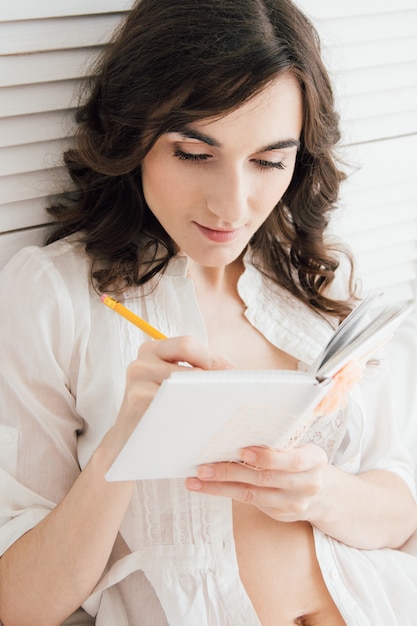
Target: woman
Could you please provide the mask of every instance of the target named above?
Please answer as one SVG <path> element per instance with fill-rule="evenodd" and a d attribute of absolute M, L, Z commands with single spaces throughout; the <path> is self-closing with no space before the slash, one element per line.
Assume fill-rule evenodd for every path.
<path fill-rule="evenodd" d="M 242 462 L 203 466 L 189 479 L 109 483 L 103 478 L 165 378 L 186 364 L 205 369 L 296 369 L 311 364 L 336 325 L 350 312 L 353 293 L 347 273 L 338 271 L 341 255 L 324 237 L 342 178 L 333 154 L 339 136 L 330 83 L 320 57 L 315 30 L 289 0 L 144 0 L 138 2 L 98 66 L 90 94 L 78 113 L 79 131 L 76 145 L 65 158 L 76 189 L 66 204 L 49 209 L 59 225 L 47 247 L 22 250 L 2 273 L 3 381 L 2 433 L 9 438 L 9 452 L 2 460 L 0 617 L 5 625 L 58 625 L 83 606 L 99 625 L 251 626 L 412 624 L 417 608 L 417 570 L 415 558 L 397 550 L 417 528 L 411 464 L 396 432 L 381 368 L 369 371 L 343 411 L 318 418 L 295 449 L 279 450 L 250 447 L 241 451 Z M 171 339 L 154 342 L 101 305 L 99 294 L 111 291 Z"/>

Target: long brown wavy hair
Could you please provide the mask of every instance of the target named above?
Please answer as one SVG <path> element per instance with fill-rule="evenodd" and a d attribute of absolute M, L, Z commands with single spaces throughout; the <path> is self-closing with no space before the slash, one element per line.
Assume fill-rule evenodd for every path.
<path fill-rule="evenodd" d="M 332 300 L 326 294 L 338 265 L 339 251 L 327 244 L 325 234 L 331 212 L 335 207 L 343 174 L 335 157 L 335 147 L 339 139 L 338 122 L 330 80 L 321 58 L 318 36 L 310 20 L 289 0 L 138 0 L 101 57 L 91 80 L 87 97 L 77 112 L 78 131 L 75 146 L 65 153 L 64 160 L 77 190 L 47 209 L 59 224 L 48 242 L 79 232 L 86 249 L 92 258 L 92 277 L 98 290 L 120 292 L 131 286 L 145 283 L 165 268 L 170 258 L 178 252 L 177 246 L 153 215 L 144 199 L 141 180 L 141 162 L 159 136 L 198 120 L 221 116 L 231 112 L 257 94 L 280 74 L 291 72 L 298 80 L 302 91 L 304 120 L 300 148 L 292 181 L 285 194 L 250 242 L 258 267 L 277 283 L 316 310 L 342 318 L 350 311 L 349 302 Z"/>

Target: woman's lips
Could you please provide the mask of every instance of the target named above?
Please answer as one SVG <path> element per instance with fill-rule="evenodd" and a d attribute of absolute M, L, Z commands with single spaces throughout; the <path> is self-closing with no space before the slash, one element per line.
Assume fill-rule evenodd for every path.
<path fill-rule="evenodd" d="M 226 243 L 232 241 L 237 238 L 242 231 L 243 227 L 228 230 L 222 229 L 213 229 L 194 222 L 204 236 L 211 241 L 219 243 Z"/>

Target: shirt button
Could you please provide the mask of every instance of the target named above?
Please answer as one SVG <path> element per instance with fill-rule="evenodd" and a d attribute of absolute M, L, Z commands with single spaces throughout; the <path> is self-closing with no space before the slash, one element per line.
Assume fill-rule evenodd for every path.
<path fill-rule="evenodd" d="M 7 433 L 3 435 L 2 439 L 4 444 L 8 445 L 12 443 L 13 437 L 11 433 Z"/>
<path fill-rule="evenodd" d="M 337 570 L 336 569 L 332 569 L 330 572 L 330 576 L 332 580 L 336 581 L 339 580 L 339 574 Z"/>

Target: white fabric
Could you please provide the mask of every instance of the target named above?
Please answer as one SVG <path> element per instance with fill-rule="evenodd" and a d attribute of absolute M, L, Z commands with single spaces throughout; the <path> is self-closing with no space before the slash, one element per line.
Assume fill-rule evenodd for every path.
<path fill-rule="evenodd" d="M 391 341 L 386 347 L 390 370 L 396 397 L 397 419 L 401 431 L 404 435 L 405 442 L 415 461 L 416 467 L 416 481 L 417 479 L 417 364 L 417 306 L 400 327 Z"/>
<path fill-rule="evenodd" d="M 114 420 L 123 395 L 126 365 L 135 357 L 139 344 L 146 339 L 142 332 L 103 306 L 90 284 L 88 257 L 69 239 L 44 248 L 31 247 L 20 252 L 0 274 L 0 313 L 2 340 L 0 391 L 0 483 L 0 555 L 18 538 L 42 519 L 63 497 Z M 209 497 L 185 491 L 182 480 L 138 481 L 108 567 L 92 596 L 82 606 L 95 617 L 97 626 L 237 626 L 261 626 L 239 577 L 232 530 L 231 502 L 226 499 Z M 315 530 L 317 556 L 328 587 L 348 626 L 415 626 L 417 611 L 417 557 L 395 550 L 363 551 L 347 547 Z M 318 422 L 304 438 L 324 447 L 333 463 L 352 473 L 378 467 L 398 473 L 414 489 L 412 462 L 398 436 L 392 414 L 388 386 L 381 367 L 369 371 L 344 412 Z M 247 306 L 247 318 L 275 344 L 307 365 L 313 362 L 331 332 L 331 324 L 261 276 L 246 259 L 247 268 L 240 281 L 238 290 Z M 187 277 L 187 258 L 175 258 L 159 282 L 127 293 L 127 305 L 167 335 L 192 334 L 205 340 L 205 331 L 191 282 Z"/>

